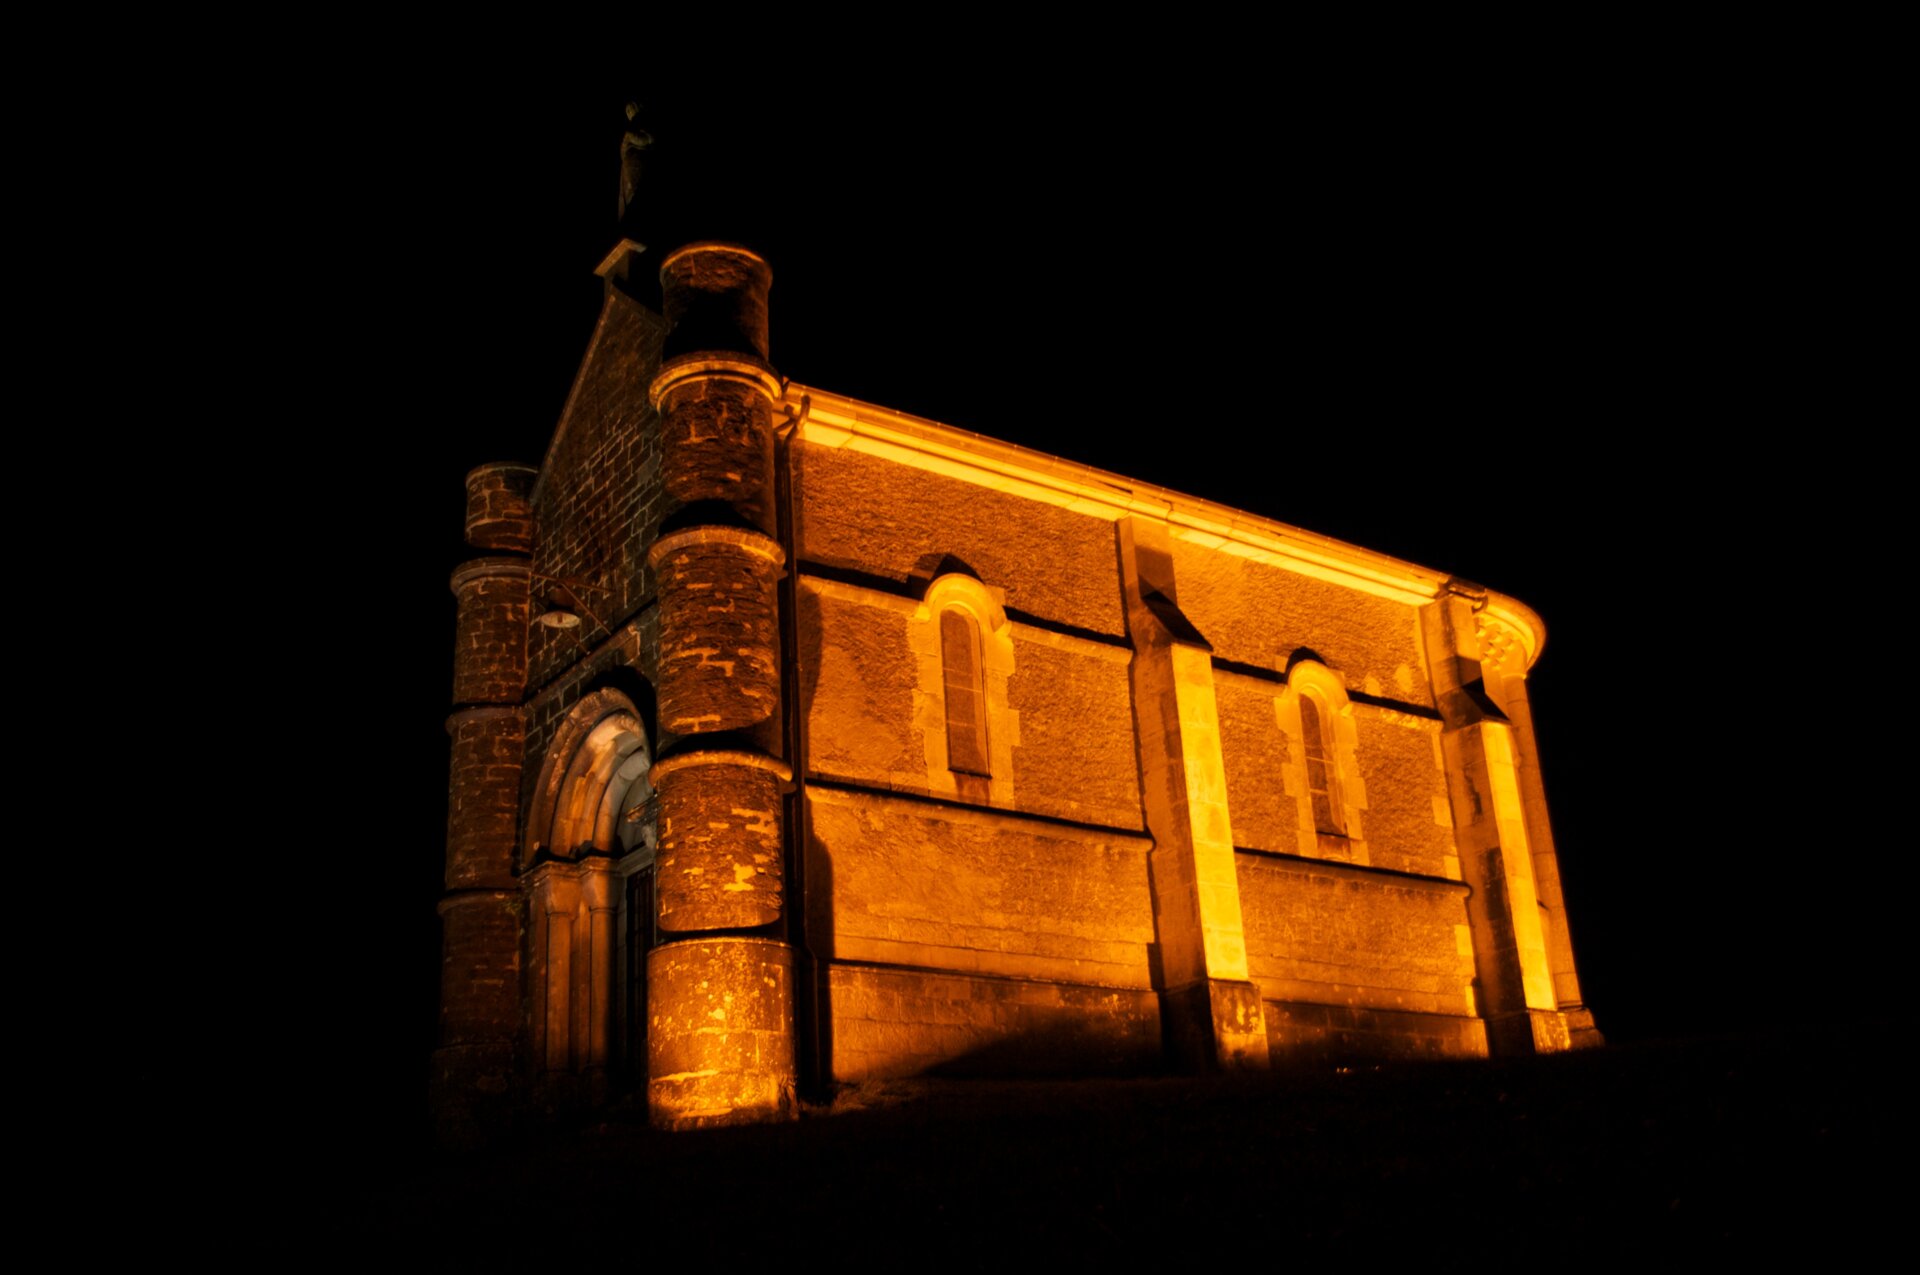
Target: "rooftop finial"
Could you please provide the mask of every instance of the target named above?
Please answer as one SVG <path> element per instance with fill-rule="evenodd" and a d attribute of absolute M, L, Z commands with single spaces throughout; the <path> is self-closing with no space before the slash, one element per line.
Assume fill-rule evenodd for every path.
<path fill-rule="evenodd" d="M 643 108 L 639 102 L 629 102 L 625 108 L 627 123 L 621 143 L 619 219 L 623 227 L 628 223 L 630 210 L 635 202 L 641 174 L 641 153 L 653 145 L 653 137 L 638 121 Z"/>

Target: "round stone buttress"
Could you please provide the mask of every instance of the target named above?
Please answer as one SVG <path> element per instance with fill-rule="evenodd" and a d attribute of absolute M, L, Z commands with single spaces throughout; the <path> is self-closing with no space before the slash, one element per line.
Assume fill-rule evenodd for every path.
<path fill-rule="evenodd" d="M 656 881 L 659 926 L 668 933 L 752 928 L 778 922 L 783 912 L 782 788 L 793 772 L 785 763 L 750 752 L 719 750 L 682 754 L 656 763 L 650 777 L 658 797 L 659 835 Z"/>
<path fill-rule="evenodd" d="M 657 687 L 660 726 L 682 736 L 743 729 L 767 720 L 776 712 L 780 700 L 777 586 L 785 557 L 779 542 L 759 532 L 732 527 L 699 527 L 662 537 L 650 551 L 660 609 L 659 671 Z"/>
<path fill-rule="evenodd" d="M 648 954 L 649 1058 L 648 1102 L 652 1123 L 659 1128 L 677 1129 L 789 1119 L 796 1114 L 793 1024 L 793 951 L 786 943 L 760 938 L 720 937 L 675 941 L 656 947 Z"/>

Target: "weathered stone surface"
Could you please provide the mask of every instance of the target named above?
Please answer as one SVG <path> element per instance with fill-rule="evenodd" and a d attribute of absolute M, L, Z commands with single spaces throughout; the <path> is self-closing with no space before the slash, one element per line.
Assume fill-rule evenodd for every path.
<path fill-rule="evenodd" d="M 432 1075 L 435 1120 L 442 1139 L 467 1144 L 503 1131 L 512 1121 L 509 1087 L 524 1025 L 521 980 L 523 904 L 511 878 L 518 824 L 523 722 L 516 704 L 525 691 L 528 569 L 524 558 L 494 557 L 468 562 L 454 572 L 452 585 L 457 601 L 454 701 L 462 705 L 447 722 L 452 739 L 445 880 L 449 893 L 441 900 L 442 958 L 438 1043 Z"/>
<path fill-rule="evenodd" d="M 1443 732 L 1442 747 L 1447 763 L 1463 879 L 1471 889 L 1468 901 L 1481 1010 L 1488 1018 L 1494 1051 L 1532 1052 L 1537 1035 L 1526 1019 L 1530 1011 L 1559 1011 L 1545 941 L 1551 918 L 1538 904 L 1533 877 L 1534 856 L 1529 845 L 1512 732 L 1505 722 L 1487 719 Z"/>
<path fill-rule="evenodd" d="M 1458 878 L 1459 873 L 1440 745 L 1440 722 L 1358 707 L 1353 714 L 1360 741 L 1356 753 L 1368 795 L 1367 830 L 1373 866 L 1423 875 Z"/>
<path fill-rule="evenodd" d="M 1369 1060 L 1484 1057 L 1489 1053 L 1486 1025 L 1483 1019 L 1363 1007 L 1269 1000 L 1264 1004 L 1270 1055 L 1275 1065 L 1321 1065 Z"/>
<path fill-rule="evenodd" d="M 533 567 L 543 579 L 570 582 L 554 591 L 561 605 L 590 608 L 581 629 L 563 630 L 535 626 L 530 639 L 530 679 L 536 686 L 550 681 L 605 637 L 601 624 L 618 629 L 653 592 L 646 557 L 667 504 L 660 477 L 660 438 L 648 391 L 649 376 L 658 361 L 665 323 L 617 289 L 609 289 L 599 323 L 545 460 L 532 500 L 539 531 Z"/>
<path fill-rule="evenodd" d="M 832 1077 L 844 1082 L 927 1074 L 978 1075 L 1074 1075 L 1138 1073 L 1158 1069 L 1162 1062 L 1159 1000 L 1151 990 L 1085 986 L 837 964 L 826 972 L 826 1000 L 830 1023 Z"/>
<path fill-rule="evenodd" d="M 672 327 L 665 355 L 670 359 L 693 353 L 718 352 L 749 354 L 765 361 L 769 356 L 768 327 L 768 296 L 773 276 L 767 262 L 756 254 L 738 245 L 709 242 L 685 245 L 668 256 L 661 265 L 664 315 Z"/>
<path fill-rule="evenodd" d="M 1475 1012 L 1470 990 L 1475 975 L 1464 887 L 1450 882 L 1409 880 L 1340 865 L 1272 859 L 1244 853 L 1239 856 L 1239 878 L 1250 974 L 1266 999 L 1463 1016 Z"/>
<path fill-rule="evenodd" d="M 1060 638 L 1043 630 L 1014 626 L 1014 671 L 1009 683 L 1009 705 L 1018 716 L 1019 732 L 1014 789 L 1016 809 L 1136 831 L 1145 827 L 1132 741 L 1132 709 L 1128 678 L 1128 651 Z"/>
<path fill-rule="evenodd" d="M 529 466 L 511 463 L 495 463 L 478 467 L 467 475 L 466 539 L 474 547 L 504 552 L 527 553 L 531 551 L 534 527 L 530 493 L 537 471 Z"/>
<path fill-rule="evenodd" d="M 744 729 L 770 718 L 779 707 L 779 636 L 776 586 L 781 562 L 778 544 L 756 533 L 703 527 L 661 539 L 652 552 L 659 578 L 660 637 L 657 691 L 661 727 L 680 735 Z"/>
<path fill-rule="evenodd" d="M 647 962 L 648 992 L 649 1109 L 656 1127 L 683 1128 L 789 1118 L 794 1114 L 794 1056 L 791 948 L 782 943 L 761 939 L 726 937 L 682 940 L 652 949 Z"/>
<path fill-rule="evenodd" d="M 522 722 L 516 710 L 492 709 L 456 714 L 450 724 L 452 739 L 445 883 L 449 890 L 483 887 L 504 888 L 511 884 L 519 826 L 520 771 L 524 747 Z"/>
<path fill-rule="evenodd" d="M 785 765 L 742 752 L 688 753 L 657 764 L 652 774 L 659 801 L 659 834 L 656 882 L 659 927 L 670 932 L 756 927 L 777 921 L 783 913 L 783 844 L 781 834 L 781 785 L 789 772 Z"/>
<path fill-rule="evenodd" d="M 668 393 L 664 404 L 662 479 L 668 496 L 682 503 L 716 500 L 731 502 L 752 520 L 760 523 L 772 499 L 772 442 L 771 407 L 760 388 L 735 379 L 701 378 L 679 382 Z"/>
<path fill-rule="evenodd" d="M 938 786 L 929 770 L 934 732 L 944 735 L 937 633 L 931 616 L 919 618 L 910 599 L 803 576 L 798 617 L 801 697 L 807 707 L 808 755 L 813 774 L 905 792 L 953 796 L 954 783 Z M 1026 625 L 1013 625 L 1006 709 L 989 722 L 990 747 L 1009 759 L 1005 780 L 1013 809 L 1135 831 L 1143 826 L 1132 746 L 1126 650 Z M 915 625 L 926 628 L 919 651 L 912 640 Z"/>
<path fill-rule="evenodd" d="M 810 786 L 808 882 L 819 912 L 812 920 L 820 944 L 842 959 L 1136 988 L 1149 986 L 1148 948 L 1155 936 L 1148 885 L 1145 838 L 1078 830 L 999 813 Z"/>
<path fill-rule="evenodd" d="M 1283 671 L 1288 656 L 1305 647 L 1345 678 L 1348 690 L 1429 707 L 1433 704 L 1418 633 L 1419 620 L 1417 608 L 1232 554 L 1216 552 L 1184 540 L 1174 540 L 1173 554 L 1179 581 L 1181 608 L 1212 646 L 1216 659 Z"/>
<path fill-rule="evenodd" d="M 915 691 L 918 679 L 906 632 L 914 609 L 900 600 L 801 577 L 796 620 L 799 664 L 796 671 L 806 712 L 807 756 L 813 774 L 907 791 L 926 791 L 925 750 L 915 722 Z"/>
<path fill-rule="evenodd" d="M 524 559 L 495 558 L 466 563 L 454 573 L 452 584 L 457 600 L 455 670 L 453 697 L 455 704 L 516 704 L 525 690 L 527 672 L 528 574 Z"/>
<path fill-rule="evenodd" d="M 1298 798 L 1284 790 L 1284 768 L 1291 759 L 1291 743 L 1277 720 L 1276 703 L 1285 685 L 1215 669 L 1215 687 L 1234 838 L 1239 847 L 1289 854 L 1311 854 L 1312 846 L 1301 847 Z"/>
<path fill-rule="evenodd" d="M 440 1020 L 440 1044 L 450 1046 L 511 1040 L 519 1034 L 521 1006 L 521 934 L 525 907 L 517 894 L 505 891 L 477 891 L 451 894 L 439 904 L 443 933 Z"/>
<path fill-rule="evenodd" d="M 903 581 L 949 555 L 959 558 L 986 583 L 1004 589 L 1007 609 L 1066 626 L 1117 636 L 1125 633 L 1111 521 L 895 464 L 851 449 L 798 445 L 798 558 Z"/>
<path fill-rule="evenodd" d="M 1160 992 L 1163 1025 L 1169 1060 L 1180 1071 L 1206 1073 L 1259 1071 L 1268 1067 L 1268 1036 L 1259 988 L 1242 980 L 1204 979 Z"/>

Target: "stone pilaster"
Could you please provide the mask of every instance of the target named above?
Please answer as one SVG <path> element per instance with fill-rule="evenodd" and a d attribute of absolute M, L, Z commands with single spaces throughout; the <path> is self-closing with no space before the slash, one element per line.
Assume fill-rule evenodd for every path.
<path fill-rule="evenodd" d="M 1166 528 L 1130 517 L 1117 525 L 1134 655 L 1131 668 L 1137 744 L 1148 826 L 1155 844 L 1149 858 L 1163 1016 L 1176 1061 L 1193 1070 L 1233 1070 L 1266 1067 L 1268 1045 L 1262 1000 L 1249 977 L 1209 646 L 1179 610 Z"/>
<path fill-rule="evenodd" d="M 672 326 L 649 394 L 662 419 L 662 483 L 677 508 L 649 553 L 661 620 L 656 685 L 662 730 L 678 738 L 650 773 L 659 800 L 658 921 L 665 940 L 648 955 L 648 1099 L 654 1123 L 671 1128 L 788 1118 L 795 1110 L 793 951 L 785 940 L 785 842 L 780 795 L 792 772 L 779 757 L 781 711 L 779 586 L 787 555 L 779 542 L 772 420 L 782 385 L 767 362 L 766 302 L 771 272 L 757 255 L 734 245 L 701 242 L 669 254 L 661 269 L 665 314 Z"/>
<path fill-rule="evenodd" d="M 615 926 L 618 902 L 611 858 L 594 856 L 575 861 L 548 861 L 540 864 L 525 877 L 529 932 L 527 977 L 530 1039 L 540 1101 L 557 1108 L 600 1101 L 607 1095 L 613 1001 Z"/>
<path fill-rule="evenodd" d="M 438 1043 L 433 1060 L 431 1101 L 438 1130 L 446 1141 L 468 1144 L 499 1130 L 508 1122 L 521 1026 L 521 932 L 523 908 L 513 878 L 525 726 L 519 705 L 525 691 L 532 526 L 526 499 L 534 471 L 518 465 L 490 465 L 468 475 L 467 539 L 489 554 L 458 567 L 450 581 L 457 600 L 454 711 L 448 721 L 451 745 L 445 888 L 438 910 L 442 920 L 443 960 Z"/>
<path fill-rule="evenodd" d="M 1422 630 L 1443 721 L 1442 747 L 1463 878 L 1472 890 L 1467 904 L 1476 966 L 1476 1003 L 1487 1023 L 1490 1047 L 1498 1054 L 1560 1051 L 1570 1046 L 1568 1024 L 1559 1011 L 1547 951 L 1547 924 L 1539 901 L 1513 729 L 1487 689 L 1474 613 L 1485 602 L 1486 590 L 1452 582 L 1422 613 Z"/>
<path fill-rule="evenodd" d="M 1527 685 L 1527 672 L 1540 653 L 1545 626 L 1513 601 L 1492 593 L 1474 618 L 1482 655 L 1481 670 L 1491 698 L 1500 706 L 1511 728 L 1538 902 L 1541 908 L 1547 954 L 1558 1009 L 1566 1020 L 1572 1045 L 1577 1048 L 1604 1043 L 1589 1009 L 1585 1006 L 1575 965 L 1558 862 L 1541 772 Z"/>

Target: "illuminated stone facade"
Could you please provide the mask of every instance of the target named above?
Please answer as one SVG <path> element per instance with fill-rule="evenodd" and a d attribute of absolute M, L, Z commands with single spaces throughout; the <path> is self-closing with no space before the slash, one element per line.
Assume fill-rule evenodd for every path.
<path fill-rule="evenodd" d="M 666 1127 L 782 1117 L 836 1083 L 921 1074 L 1102 1074 L 1558 1050 L 1599 1040 L 1576 978 L 1528 709 L 1526 675 L 1544 641 L 1540 620 L 1512 598 L 1297 529 L 780 379 L 767 361 L 768 267 L 744 248 L 696 243 L 664 258 L 665 318 L 628 295 L 640 250 L 629 242 L 607 260 L 604 311 L 542 467 L 486 466 L 469 477 L 468 539 L 479 555 L 454 573 L 459 615 L 436 1110 L 449 1137 L 634 1090 Z"/>

